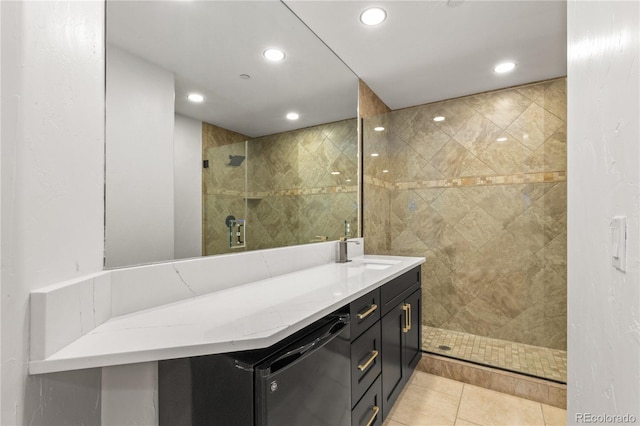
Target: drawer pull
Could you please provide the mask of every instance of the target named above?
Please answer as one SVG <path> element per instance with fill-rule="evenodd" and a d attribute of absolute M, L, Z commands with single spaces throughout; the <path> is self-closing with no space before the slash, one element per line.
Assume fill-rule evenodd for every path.
<path fill-rule="evenodd" d="M 375 420 L 380 410 L 381 409 L 377 406 L 373 406 L 372 409 L 373 413 L 371 417 L 367 423 L 366 422 L 366 426 L 371 426 Z"/>
<path fill-rule="evenodd" d="M 376 350 L 372 350 L 371 353 L 371 357 L 363 364 L 359 364 L 358 367 L 359 370 L 362 371 L 366 370 L 370 365 L 376 358 L 379 354 L 380 353 Z"/>
<path fill-rule="evenodd" d="M 360 320 L 362 320 L 364 319 L 373 313 L 378 307 L 379 306 L 375 304 L 371 304 L 373 305 L 370 305 L 369 309 L 363 313 L 361 313 L 357 314 L 357 318 Z"/>
<path fill-rule="evenodd" d="M 404 312 L 405 320 L 405 325 L 402 330 L 405 334 L 406 333 L 411 329 L 410 318 L 410 304 L 403 304 L 402 308 Z"/>

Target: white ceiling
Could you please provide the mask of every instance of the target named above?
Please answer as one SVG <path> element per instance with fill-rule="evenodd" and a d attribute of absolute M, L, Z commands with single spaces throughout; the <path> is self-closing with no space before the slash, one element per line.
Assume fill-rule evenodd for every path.
<path fill-rule="evenodd" d="M 108 0 L 107 5 L 107 38 L 109 42 L 174 72 L 176 77 L 176 109 L 179 113 L 251 136 L 265 135 L 356 116 L 357 80 L 350 68 L 372 88 L 390 108 L 395 109 L 566 75 L 566 3 L 562 1 L 510 1 L 454 0 L 455 7 L 450 7 L 446 0 L 398 1 L 285 1 L 301 22 L 279 1 L 124 1 Z M 358 21 L 361 11 L 372 5 L 385 7 L 388 19 L 378 27 L 365 27 Z M 282 64 L 267 63 L 262 56 L 263 49 L 279 46 L 288 54 Z M 491 70 L 496 63 L 507 58 L 519 64 L 515 71 L 507 75 L 497 75 Z M 208 100 L 203 104 L 195 105 L 186 101 L 187 91 L 202 91 Z M 301 114 L 300 121 L 292 122 L 282 117 L 293 109 Z M 251 74 L 251 80 L 240 79 L 239 74 Z M 306 25 L 323 40 L 318 40 Z"/>
<path fill-rule="evenodd" d="M 176 112 L 253 137 L 355 117 L 357 108 L 357 77 L 294 15 L 280 1 L 130 1 L 108 0 L 107 5 L 107 42 L 124 49 L 161 67 L 174 72 L 176 85 Z M 280 63 L 268 63 L 261 54 L 269 47 L 281 47 L 286 53 L 286 59 Z M 192 104 L 185 99 L 191 90 L 205 94 L 206 102 L 202 104 Z M 300 113 L 300 119 L 294 122 L 286 120 L 285 116 L 290 110 Z M 240 78 L 241 73 L 252 76 L 249 80 Z"/>
<path fill-rule="evenodd" d="M 456 0 L 449 3 L 445 0 L 400 1 L 302 1 L 285 0 L 286 4 L 392 109 L 407 107 L 566 75 L 566 1 L 504 1 Z M 361 12 L 371 6 L 383 7 L 387 12 L 387 20 L 377 27 L 367 27 L 358 22 Z M 514 72 L 502 75 L 492 72 L 497 62 L 514 60 L 518 65 Z"/>

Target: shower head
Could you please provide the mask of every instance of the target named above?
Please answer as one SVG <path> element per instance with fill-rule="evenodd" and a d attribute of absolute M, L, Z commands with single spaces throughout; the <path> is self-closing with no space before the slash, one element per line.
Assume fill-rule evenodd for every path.
<path fill-rule="evenodd" d="M 229 161 L 230 161 L 228 165 L 233 167 L 237 167 L 241 165 L 245 158 L 245 156 L 237 155 L 229 155 Z"/>

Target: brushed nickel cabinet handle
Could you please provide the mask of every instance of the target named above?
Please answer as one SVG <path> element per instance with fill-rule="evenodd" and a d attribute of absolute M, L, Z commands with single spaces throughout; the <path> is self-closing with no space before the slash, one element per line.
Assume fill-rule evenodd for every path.
<path fill-rule="evenodd" d="M 375 304 L 371 304 L 373 305 L 370 305 L 369 309 L 363 313 L 361 313 L 357 314 L 357 318 L 360 320 L 364 319 L 373 313 L 378 307 L 379 306 Z"/>
<path fill-rule="evenodd" d="M 369 366 L 376 358 L 379 354 L 380 353 L 376 350 L 372 350 L 371 353 L 371 357 L 363 364 L 359 364 L 358 367 L 359 370 L 362 371 L 366 370 Z"/>
<path fill-rule="evenodd" d="M 366 424 L 366 426 L 371 426 L 375 420 L 380 410 L 381 409 L 377 406 L 373 406 L 372 409 L 373 413 L 372 416 Z"/>

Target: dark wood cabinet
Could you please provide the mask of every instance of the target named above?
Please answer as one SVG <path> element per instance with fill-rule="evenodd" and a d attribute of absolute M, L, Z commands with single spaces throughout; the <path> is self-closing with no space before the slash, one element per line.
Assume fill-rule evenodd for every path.
<path fill-rule="evenodd" d="M 400 393 L 420 360 L 421 354 L 421 293 L 420 280 L 412 285 L 407 286 L 403 292 L 392 297 L 395 303 L 381 319 L 382 384 L 383 400 L 383 420 L 387 416 Z"/>
<path fill-rule="evenodd" d="M 421 332 L 422 304 L 420 267 L 416 267 L 356 301 L 351 304 L 352 319 L 354 312 L 366 312 L 368 306 L 375 305 L 380 309 L 375 323 L 367 322 L 368 329 L 364 332 L 357 322 L 351 328 L 359 332 L 352 334 L 352 403 L 354 407 L 352 413 L 352 425 L 360 425 L 365 418 L 375 418 L 373 424 L 378 424 L 386 418 L 401 391 L 407 383 L 421 356 Z M 373 360 L 365 371 L 369 373 L 368 377 L 355 367 L 358 365 L 363 366 L 371 356 Z"/>
<path fill-rule="evenodd" d="M 290 416 L 290 406 L 304 407 L 302 413 L 315 412 L 314 408 L 321 407 L 322 419 L 309 420 L 309 424 L 349 424 L 356 426 L 381 426 L 419 361 L 421 356 L 421 284 L 420 267 L 416 267 L 339 309 L 327 317 L 267 348 L 223 354 L 159 361 L 159 425 L 239 424 L 256 425 L 268 421 L 267 413 Z M 343 321 L 338 337 L 322 346 L 315 355 L 285 351 L 293 343 L 316 335 L 323 336 L 328 332 L 321 327 L 335 327 L 328 318 L 346 318 L 346 313 L 350 313 L 350 322 L 347 326 Z M 275 364 L 284 359 L 304 366 L 294 370 Z M 282 383 L 291 384 L 286 397 L 280 400 L 273 392 L 285 392 L 288 388 Z M 315 362 L 316 354 L 321 354 L 331 360 Z M 316 389 L 329 389 L 325 394 L 311 393 Z M 311 346 L 306 341 L 304 346 L 294 346 L 300 350 Z M 334 413 L 339 421 L 331 419 L 328 412 Z M 319 378 L 326 378 L 329 385 L 323 385 Z M 301 424 L 296 419 L 283 424 Z M 322 406 L 331 396 L 333 403 Z M 294 386 L 305 391 L 291 392 Z M 267 400 L 275 408 L 266 409 Z M 264 379 L 277 376 L 278 380 Z"/>

